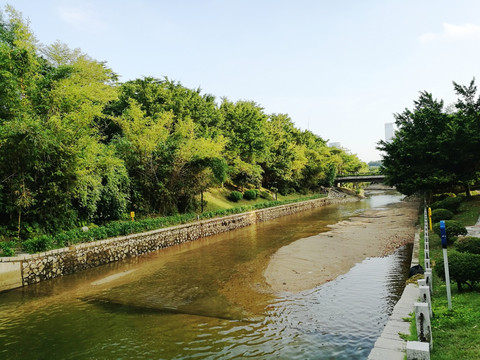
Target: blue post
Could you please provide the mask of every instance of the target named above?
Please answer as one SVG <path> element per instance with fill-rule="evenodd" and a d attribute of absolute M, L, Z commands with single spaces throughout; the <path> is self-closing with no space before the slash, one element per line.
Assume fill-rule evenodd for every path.
<path fill-rule="evenodd" d="M 445 277 L 447 294 L 448 308 L 450 310 L 452 310 L 451 295 L 450 283 L 449 272 L 448 260 L 447 249 L 447 240 L 445 222 L 443 219 L 441 222 L 440 220 L 440 226 L 441 238 L 442 246 L 444 261 Z"/>
<path fill-rule="evenodd" d="M 445 221 L 443 220 L 440 221 L 440 226 L 441 238 L 442 248 L 445 249 L 447 248 L 447 241 L 446 232 Z"/>

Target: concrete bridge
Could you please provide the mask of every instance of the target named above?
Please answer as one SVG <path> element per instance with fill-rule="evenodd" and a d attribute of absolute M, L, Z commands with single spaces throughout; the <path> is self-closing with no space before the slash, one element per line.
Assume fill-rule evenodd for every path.
<path fill-rule="evenodd" d="M 335 184 L 350 183 L 368 182 L 377 183 L 382 183 L 386 176 L 382 175 L 371 175 L 365 174 L 367 175 L 360 175 L 344 176 L 340 176 L 335 179 Z"/>

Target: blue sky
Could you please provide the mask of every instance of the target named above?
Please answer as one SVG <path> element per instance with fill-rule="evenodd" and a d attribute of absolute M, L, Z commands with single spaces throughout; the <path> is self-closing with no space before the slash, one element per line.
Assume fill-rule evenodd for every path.
<path fill-rule="evenodd" d="M 11 4 L 31 21 L 31 28 L 41 43 L 50 44 L 58 39 L 73 48 L 78 48 L 99 61 L 105 61 L 125 81 L 143 76 L 168 77 L 190 88 L 200 87 L 203 92 L 233 100 L 253 100 L 264 108 L 266 113 L 288 113 L 298 128 L 307 129 L 332 142 L 338 142 L 366 162 L 382 158 L 375 148 L 377 141 L 384 138 L 384 124 L 394 121 L 393 114 L 411 108 L 420 91 L 425 90 L 451 104 L 455 99 L 452 81 L 465 85 L 474 77 L 478 78 L 480 67 L 480 1 L 413 0 L 383 1 L 267 0 L 176 0 L 77 0 L 0 0 L 0 5 Z"/>

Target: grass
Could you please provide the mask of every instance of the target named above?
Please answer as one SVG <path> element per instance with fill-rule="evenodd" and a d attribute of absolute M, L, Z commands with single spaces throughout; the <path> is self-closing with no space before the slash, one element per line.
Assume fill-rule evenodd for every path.
<path fill-rule="evenodd" d="M 480 360 L 480 291 L 478 287 L 473 291 L 467 291 L 459 292 L 456 283 L 451 283 L 452 303 L 452 310 L 448 311 L 445 282 L 438 277 L 435 271 L 433 271 L 433 282 L 432 307 L 434 315 L 432 319 L 433 349 L 430 356 L 431 360 L 449 360 L 453 359 L 472 360 Z M 470 200 L 464 201 L 460 207 L 459 213 L 454 216 L 454 220 L 461 222 L 464 226 L 474 225 L 478 220 L 480 212 L 480 196 L 477 195 Z M 432 267 L 443 266 L 443 255 L 440 238 L 430 231 L 430 255 Z M 420 247 L 421 251 L 420 258 L 422 264 L 424 257 L 423 251 L 424 246 L 422 233 Z M 423 224 L 423 212 L 420 218 Z"/>
<path fill-rule="evenodd" d="M 293 194 L 289 196 L 279 196 L 277 201 L 269 200 L 260 198 L 253 200 L 243 200 L 236 202 L 230 202 L 224 197 L 231 192 L 224 189 L 217 189 L 213 192 L 211 192 L 205 197 L 211 201 L 211 208 L 204 209 L 203 213 L 188 213 L 162 217 L 149 217 L 137 219 L 133 222 L 129 221 L 114 221 L 101 226 L 92 225 L 86 232 L 79 229 L 73 229 L 55 234 L 51 235 L 40 235 L 24 241 L 21 244 L 22 250 L 29 253 L 36 253 L 66 246 L 114 237 L 153 230 L 190 222 L 200 219 L 204 219 L 215 218 L 265 208 L 318 198 L 326 196 L 319 194 L 313 194 L 305 195 Z M 7 249 L 1 247 L 0 256 L 10 256 L 15 255 L 15 250 L 11 246 Z"/>
<path fill-rule="evenodd" d="M 268 200 L 259 197 L 254 200 L 247 200 L 243 199 L 238 201 L 237 203 L 228 200 L 227 197 L 231 192 L 233 190 L 226 188 L 212 188 L 204 193 L 204 199 L 207 203 L 203 211 L 215 211 L 234 208 L 253 205 L 262 203 L 273 200 L 272 199 Z M 293 201 L 305 198 L 311 198 L 313 194 L 308 194 L 304 195 L 296 193 L 284 195 L 278 194 L 277 193 L 278 201 L 282 202 L 287 201 Z"/>

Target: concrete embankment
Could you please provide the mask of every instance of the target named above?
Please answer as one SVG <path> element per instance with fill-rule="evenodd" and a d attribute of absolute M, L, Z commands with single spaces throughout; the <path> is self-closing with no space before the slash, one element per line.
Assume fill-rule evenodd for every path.
<path fill-rule="evenodd" d="M 7 290 L 70 274 L 87 269 L 131 257 L 137 256 L 174 245 L 191 241 L 251 225 L 260 222 L 331 204 L 359 200 L 354 197 L 329 197 L 273 207 L 219 218 L 200 221 L 138 234 L 119 237 L 88 243 L 81 244 L 37 254 L 14 257 L 0 257 L 0 291 Z"/>
<path fill-rule="evenodd" d="M 406 340 L 399 335 L 401 334 L 410 335 L 410 322 L 406 320 L 414 310 L 414 303 L 419 299 L 418 285 L 411 283 L 406 285 L 401 297 L 395 306 L 391 315 L 381 335 L 376 341 L 372 350 L 369 355 L 368 360 L 404 360 L 406 353 Z M 412 256 L 411 266 L 419 265 L 419 233 L 416 232 Z"/>

